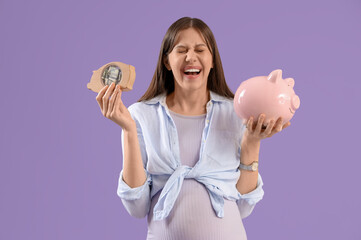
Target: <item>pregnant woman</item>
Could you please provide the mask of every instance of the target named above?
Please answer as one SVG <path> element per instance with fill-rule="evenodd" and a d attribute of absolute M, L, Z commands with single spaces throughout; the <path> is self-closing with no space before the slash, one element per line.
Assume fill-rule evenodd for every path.
<path fill-rule="evenodd" d="M 262 130 L 264 114 L 261 114 L 255 123 L 253 117 L 241 120 L 236 114 L 233 108 L 234 95 L 226 84 L 220 56 L 213 33 L 201 19 L 185 17 L 173 23 L 169 28 L 162 42 L 156 70 L 149 87 L 139 101 L 126 108 L 121 99 L 122 90 L 113 84 L 102 89 L 96 98 L 103 114 L 122 128 L 123 168 L 120 173 L 117 193 L 129 214 L 137 219 L 147 216 L 148 224 L 147 239 L 166 240 L 242 240 L 247 238 L 242 219 L 250 215 L 256 204 L 263 196 L 262 179 L 258 171 L 258 160 L 261 139 L 270 137 L 290 125 L 290 121 L 282 126 L 282 119 L 273 120 Z"/>

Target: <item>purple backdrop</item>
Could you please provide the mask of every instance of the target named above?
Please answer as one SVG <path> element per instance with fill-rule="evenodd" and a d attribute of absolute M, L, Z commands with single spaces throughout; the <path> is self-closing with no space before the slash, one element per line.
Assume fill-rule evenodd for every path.
<path fill-rule="evenodd" d="M 301 1 L 216 1 L 184 1 L 180 2 L 158 1 L 24 1 L 1 0 L 0 5 L 0 65 L 2 89 L 1 93 L 0 172 L 0 239 L 144 239 L 147 231 L 146 219 L 136 219 L 128 215 L 116 193 L 118 177 L 122 167 L 121 128 L 102 115 L 95 99 L 96 94 L 85 87 L 94 71 L 109 61 L 121 61 L 135 66 L 137 75 L 133 91 L 122 94 L 126 107 L 138 100 L 147 89 L 154 72 L 162 39 L 168 27 L 181 16 L 199 17 L 208 24 L 215 35 L 229 86 L 235 92 L 240 82 L 253 76 L 269 74 L 273 69 L 282 68 L 284 78 L 293 77 L 296 83 L 294 88 L 301 100 L 301 105 L 292 121 L 292 125 L 281 133 L 261 142 L 260 172 L 263 176 L 265 195 L 252 214 L 244 222 L 249 239 L 361 239 L 360 203 L 361 199 L 359 174 L 361 166 L 359 154 L 361 132 L 357 122 L 360 118 L 359 96 L 361 89 L 361 4 L 360 0 L 346 1 L 309 0 Z"/>

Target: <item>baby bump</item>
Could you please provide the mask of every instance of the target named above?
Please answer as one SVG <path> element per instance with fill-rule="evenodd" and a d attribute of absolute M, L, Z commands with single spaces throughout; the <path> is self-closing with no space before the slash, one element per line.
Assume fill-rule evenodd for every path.
<path fill-rule="evenodd" d="M 199 240 L 204 239 L 225 239 L 234 240 L 247 239 L 241 217 L 236 202 L 230 200 L 224 199 L 224 217 L 222 218 L 217 217 L 212 205 L 208 192 L 205 186 L 193 179 L 184 179 L 183 185 L 172 209 L 170 213 L 166 219 L 159 221 L 153 221 L 153 210 L 161 192 L 160 190 L 152 199 L 150 210 L 148 217 L 148 235 L 147 239 L 195 239 Z"/>

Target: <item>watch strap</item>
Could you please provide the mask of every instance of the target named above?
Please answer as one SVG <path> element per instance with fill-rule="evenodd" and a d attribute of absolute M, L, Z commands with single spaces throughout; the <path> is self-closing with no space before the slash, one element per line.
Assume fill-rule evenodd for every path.
<path fill-rule="evenodd" d="M 242 169 L 250 171 L 257 171 L 258 169 L 258 161 L 253 161 L 255 162 L 251 162 L 253 163 L 249 165 L 245 165 L 241 163 L 239 165 L 239 169 Z M 256 165 L 256 168 L 257 169 L 253 170 L 253 166 Z"/>

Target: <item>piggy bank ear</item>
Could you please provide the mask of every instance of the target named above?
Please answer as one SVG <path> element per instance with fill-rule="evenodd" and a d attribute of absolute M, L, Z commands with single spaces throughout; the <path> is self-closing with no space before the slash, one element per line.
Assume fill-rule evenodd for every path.
<path fill-rule="evenodd" d="M 271 82 L 278 84 L 281 82 L 282 82 L 282 70 L 280 69 L 275 69 L 277 70 L 273 70 L 268 76 L 268 80 Z"/>
<path fill-rule="evenodd" d="M 292 87 L 293 89 L 295 82 L 293 78 L 288 78 L 284 80 L 287 82 L 288 86 Z"/>

